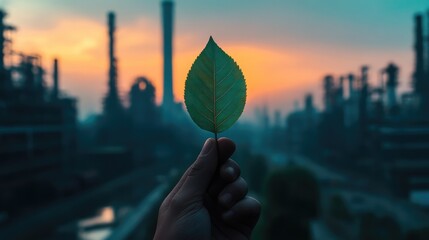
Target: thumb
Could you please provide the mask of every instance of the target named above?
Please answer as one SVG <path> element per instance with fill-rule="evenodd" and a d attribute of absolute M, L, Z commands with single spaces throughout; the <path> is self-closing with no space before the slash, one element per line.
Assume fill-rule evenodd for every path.
<path fill-rule="evenodd" d="M 180 193 L 184 198 L 188 199 L 203 198 L 209 186 L 216 171 L 218 163 L 217 153 L 216 146 L 216 142 L 213 138 L 209 138 L 205 143 L 198 157 L 194 163 L 189 167 L 185 174 L 182 178 L 183 184 L 180 188 Z"/>

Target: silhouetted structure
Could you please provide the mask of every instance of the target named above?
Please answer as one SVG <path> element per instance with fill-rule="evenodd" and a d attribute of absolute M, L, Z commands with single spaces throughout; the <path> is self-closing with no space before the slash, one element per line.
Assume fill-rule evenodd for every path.
<path fill-rule="evenodd" d="M 17 213 L 27 210 L 33 206 L 51 201 L 56 197 L 64 193 L 67 189 L 63 180 L 69 175 L 73 168 L 76 152 L 76 99 L 59 94 L 59 88 L 57 59 L 55 60 L 54 89 L 50 90 L 46 85 L 44 76 L 45 72 L 41 65 L 39 56 L 20 54 L 20 60 L 17 65 L 5 66 L 4 57 L 11 55 L 10 51 L 5 52 L 5 44 L 4 32 L 13 29 L 2 22 L 6 13 L 0 10 L 0 44 L 2 53 L 0 57 L 0 80 L 2 84 L 0 88 L 0 189 L 0 212 L 5 211 L 12 219 Z"/>
<path fill-rule="evenodd" d="M 108 13 L 109 61 L 109 69 L 108 92 L 104 99 L 104 105 L 103 112 L 96 123 L 98 131 L 96 135 L 96 139 L 97 143 L 94 149 L 90 150 L 97 155 L 103 155 L 105 151 L 109 151 L 113 148 L 118 151 L 120 150 L 124 156 L 131 156 L 131 159 L 117 159 L 117 161 L 128 161 L 134 164 L 147 166 L 150 163 L 155 163 L 162 157 L 167 156 L 165 148 L 177 150 L 179 147 L 172 147 L 173 143 L 177 145 L 173 135 L 179 135 L 179 130 L 176 129 L 172 135 L 172 129 L 178 126 L 185 131 L 188 126 L 185 126 L 188 122 L 184 120 L 185 116 L 180 103 L 175 103 L 172 88 L 172 25 L 173 3 L 169 1 L 162 2 L 164 25 L 164 100 L 161 109 L 156 105 L 155 98 L 155 87 L 146 77 L 138 77 L 132 85 L 129 94 L 129 107 L 124 107 L 119 96 L 117 84 L 117 59 L 115 53 L 115 16 L 113 12 Z M 158 149 L 164 149 L 162 152 Z"/>
<path fill-rule="evenodd" d="M 391 185 L 391 188 L 395 195 L 407 199 L 410 197 L 410 192 L 414 190 L 422 190 L 429 189 L 429 167 L 427 157 L 429 154 L 429 123 L 419 123 L 407 121 L 401 121 L 399 122 L 389 122 L 379 129 L 380 139 L 380 150 L 382 158 L 383 172 Z"/>
<path fill-rule="evenodd" d="M 355 75 L 353 74 L 349 74 L 348 77 L 348 82 L 349 88 L 348 95 L 348 99 L 345 100 L 344 109 L 344 123 L 345 127 L 349 128 L 355 126 L 358 121 L 359 117 L 358 98 L 358 93 L 355 86 L 356 81 L 355 80 Z"/>
<path fill-rule="evenodd" d="M 367 119 L 368 111 L 367 113 L 368 107 L 369 92 L 368 73 L 369 67 L 367 66 L 362 66 L 361 69 L 361 75 L 359 83 L 360 90 L 359 99 L 359 114 L 360 132 L 362 141 L 361 142 L 363 145 L 367 136 L 366 135 L 367 127 L 367 123 L 368 117 Z"/>
<path fill-rule="evenodd" d="M 98 140 L 101 145 L 125 145 L 127 135 L 127 124 L 124 107 L 121 102 L 117 85 L 117 59 L 115 53 L 115 32 L 116 28 L 115 23 L 115 14 L 112 12 L 108 12 L 108 40 L 109 38 L 108 47 L 109 64 L 108 79 L 108 91 L 103 101 L 103 113 L 101 117 L 100 127 L 98 135 Z"/>
<path fill-rule="evenodd" d="M 153 84 L 145 77 L 138 77 L 135 81 L 131 88 L 129 95 L 130 105 L 129 111 L 132 121 L 133 126 L 143 126 L 149 128 L 154 127 L 152 126 L 159 123 L 159 116 L 157 107 L 155 101 L 155 88 Z"/>
<path fill-rule="evenodd" d="M 323 81 L 324 83 L 324 96 L 325 110 L 327 111 L 331 111 L 334 106 L 336 101 L 334 85 L 334 80 L 333 76 L 329 75 L 325 76 Z"/>
<path fill-rule="evenodd" d="M 142 163 L 146 165 L 154 163 L 156 158 L 155 153 L 156 146 L 160 144 L 160 138 L 157 136 L 162 130 L 161 118 L 159 109 L 155 102 L 155 86 L 145 77 L 138 77 L 133 84 L 129 93 L 129 98 L 130 106 L 128 111 L 131 122 L 131 126 L 133 130 L 131 135 L 132 137 L 132 148 L 134 161 L 137 163 Z"/>
<path fill-rule="evenodd" d="M 303 114 L 298 111 L 291 113 L 288 118 L 287 136 L 290 148 L 307 155 L 309 151 L 305 147 L 311 139 L 318 138 L 317 146 L 319 154 L 314 157 L 325 161 L 338 167 L 346 168 L 350 171 L 359 171 L 371 178 L 389 185 L 392 193 L 402 198 L 409 198 L 411 192 L 415 190 L 429 189 L 429 162 L 426 157 L 429 153 L 429 57 L 426 52 L 429 47 L 429 42 L 423 32 L 423 16 L 419 14 L 414 17 L 415 25 L 415 67 L 412 81 L 414 88 L 413 92 L 403 93 L 399 101 L 397 95 L 397 89 L 399 82 L 399 67 L 390 62 L 385 68 L 380 71 L 380 85 L 369 84 L 369 66 L 362 66 L 359 75 L 348 74 L 348 99 L 343 96 L 345 78 L 340 76 L 337 82 L 333 75 L 328 75 L 323 78 L 323 98 L 325 109 L 318 118 L 317 129 L 313 129 L 311 134 L 303 130 L 306 121 Z"/>
<path fill-rule="evenodd" d="M 58 100 L 59 92 L 59 80 L 58 63 L 58 59 L 54 59 L 53 72 L 53 82 L 52 99 L 56 100 L 57 98 Z"/>
<path fill-rule="evenodd" d="M 310 94 L 306 95 L 304 100 L 305 106 L 303 110 L 297 109 L 287 117 L 286 122 L 286 142 L 288 147 L 288 151 L 293 154 L 303 152 L 311 154 L 314 149 L 315 140 L 315 128 L 318 121 L 318 114 L 313 104 L 313 96 Z M 329 99 L 331 97 L 324 95 Z M 329 79 L 330 78 L 325 78 L 325 80 Z"/>
<path fill-rule="evenodd" d="M 7 71 L 5 67 L 5 52 L 10 41 L 10 40 L 5 37 L 6 32 L 15 30 L 17 29 L 13 26 L 6 24 L 4 19 L 7 15 L 7 14 L 4 10 L 0 10 L 0 95 L 4 97 L 9 96 L 11 95 L 10 91 L 12 87 L 12 83 L 10 73 L 10 71 Z"/>
<path fill-rule="evenodd" d="M 386 87 L 387 99 L 386 104 L 388 113 L 393 115 L 398 113 L 399 109 L 397 98 L 397 93 L 398 79 L 399 69 L 395 64 L 391 63 L 382 71 L 387 75 Z"/>
<path fill-rule="evenodd" d="M 425 48 L 429 49 L 429 40 L 427 40 L 425 46 L 425 37 L 423 33 L 423 17 L 420 13 L 415 16 L 415 43 L 414 47 L 415 53 L 415 70 L 413 76 L 414 89 L 419 103 L 419 110 L 422 115 L 423 116 L 427 117 L 429 113 L 429 60 L 429 56 L 425 56 Z"/>
<path fill-rule="evenodd" d="M 175 105 L 173 93 L 173 68 L 172 64 L 173 50 L 172 40 L 173 42 L 173 36 L 174 2 L 170 0 L 166 0 L 162 2 L 162 12 L 163 34 L 163 49 L 164 59 L 163 57 L 164 65 L 163 64 L 164 72 L 164 79 L 163 100 L 162 105 L 164 117 L 164 121 L 171 121 L 172 116 L 174 116 Z"/>
<path fill-rule="evenodd" d="M 108 86 L 108 92 L 104 100 L 104 113 L 110 117 L 119 116 L 123 113 L 123 107 L 121 102 L 119 96 L 117 85 L 117 59 L 115 55 L 115 29 L 116 31 L 115 22 L 115 14 L 112 12 L 108 12 L 108 25 L 109 47 L 109 63 Z"/>

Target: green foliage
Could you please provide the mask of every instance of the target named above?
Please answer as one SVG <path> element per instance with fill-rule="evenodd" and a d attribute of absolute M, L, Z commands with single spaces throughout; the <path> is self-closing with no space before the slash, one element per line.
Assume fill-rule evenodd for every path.
<path fill-rule="evenodd" d="M 267 161 L 266 157 L 262 155 L 250 155 L 248 159 L 248 164 L 244 165 L 246 166 L 246 173 L 250 191 L 254 191 L 257 193 L 261 193 L 263 186 L 264 181 L 268 170 Z"/>
<path fill-rule="evenodd" d="M 289 167 L 273 172 L 268 178 L 266 185 L 266 198 L 269 205 L 273 212 L 292 211 L 297 213 L 304 218 L 308 218 L 309 219 L 318 216 L 320 195 L 317 181 L 312 172 L 304 168 L 293 166 L 294 167 Z"/>
<path fill-rule="evenodd" d="M 348 221 L 352 219 L 352 217 L 343 198 L 339 195 L 338 194 L 331 197 L 329 205 L 329 211 L 330 215 L 339 220 Z"/>
<path fill-rule="evenodd" d="M 282 240 L 286 239 L 291 240 L 311 240 L 311 235 L 310 224 L 308 220 L 300 218 L 299 217 L 287 214 L 279 214 L 271 219 L 270 223 L 267 227 L 266 232 L 266 239 L 275 240 Z"/>
<path fill-rule="evenodd" d="M 364 240 L 376 240 L 385 239 L 394 240 L 398 240 L 402 239 L 401 229 L 399 225 L 393 217 L 387 216 L 380 218 L 371 213 L 367 213 L 362 216 L 360 223 L 359 230 L 359 239 Z"/>
<path fill-rule="evenodd" d="M 195 123 L 201 128 L 214 133 L 218 133 L 226 130 L 234 124 L 240 116 L 244 108 L 246 100 L 246 85 L 244 76 L 237 63 L 216 44 L 211 36 L 206 46 L 194 62 L 188 74 L 185 85 L 185 102 L 188 112 Z"/>
<path fill-rule="evenodd" d="M 275 171 L 269 175 L 265 185 L 265 200 L 263 203 L 263 235 L 262 239 L 279 239 L 302 240 L 311 238 L 309 221 L 313 218 L 318 216 L 319 208 L 320 195 L 317 181 L 313 174 L 305 168 L 293 166 Z"/>

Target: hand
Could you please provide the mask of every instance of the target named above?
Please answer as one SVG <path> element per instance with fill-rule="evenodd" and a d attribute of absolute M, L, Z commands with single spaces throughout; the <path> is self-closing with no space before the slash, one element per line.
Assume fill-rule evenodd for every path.
<path fill-rule="evenodd" d="M 219 158 L 215 139 L 207 139 L 197 159 L 187 170 L 177 184 L 165 199 L 162 204 L 159 211 L 157 227 L 154 239 L 159 240 L 203 240 L 220 239 L 245 240 L 250 239 L 251 233 L 260 216 L 260 205 L 258 201 L 247 196 L 247 183 L 240 176 L 240 169 L 237 163 L 229 158 L 235 150 L 235 144 L 227 138 L 220 138 L 218 142 Z"/>

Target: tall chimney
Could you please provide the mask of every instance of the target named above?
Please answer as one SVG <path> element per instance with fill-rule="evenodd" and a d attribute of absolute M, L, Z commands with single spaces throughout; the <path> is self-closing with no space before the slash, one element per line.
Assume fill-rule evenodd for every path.
<path fill-rule="evenodd" d="M 364 64 L 361 68 L 361 73 L 360 86 L 362 90 L 363 90 L 368 87 L 368 76 L 369 66 L 365 65 Z"/>
<path fill-rule="evenodd" d="M 308 111 L 313 111 L 314 107 L 313 102 L 313 98 L 312 94 L 307 94 L 305 97 L 305 109 L 308 113 Z"/>
<path fill-rule="evenodd" d="M 348 75 L 348 79 L 349 83 L 348 82 L 349 90 L 349 97 L 350 99 L 354 98 L 355 94 L 354 87 L 354 82 L 355 78 L 354 74 L 349 73 L 351 74 Z"/>
<path fill-rule="evenodd" d="M 424 70 L 426 74 L 426 79 L 428 79 L 429 75 L 429 8 L 426 13 L 426 35 L 425 42 L 422 44 L 426 47 L 422 50 L 425 50 L 426 52 L 424 65 L 425 69 Z"/>
<path fill-rule="evenodd" d="M 172 68 L 172 57 L 173 51 L 172 47 L 173 29 L 173 11 L 174 5 L 173 1 L 169 0 L 162 1 L 162 12 L 163 34 L 163 40 L 164 68 L 164 79 L 163 100 L 162 105 L 166 114 L 171 113 L 174 103 L 173 89 Z"/>
<path fill-rule="evenodd" d="M 109 66 L 108 81 L 108 91 L 104 99 L 103 106 L 104 107 L 103 111 L 106 116 L 112 117 L 112 119 L 117 119 L 121 118 L 124 110 L 119 96 L 117 85 L 117 60 L 115 54 L 115 13 L 110 11 L 107 15 L 108 19 L 108 40 L 109 38 L 108 47 Z"/>
<path fill-rule="evenodd" d="M 58 63 L 58 59 L 56 58 L 54 59 L 53 74 L 53 86 L 52 99 L 56 100 L 57 98 L 58 100 L 59 88 L 59 80 Z"/>
<path fill-rule="evenodd" d="M 338 104 L 341 104 L 344 99 L 344 82 L 345 78 L 344 76 L 340 76 L 339 79 L 339 84 L 337 90 L 337 98 Z"/>
<path fill-rule="evenodd" d="M 367 113 L 369 90 L 368 76 L 369 66 L 365 65 L 361 67 L 360 87 L 359 102 L 359 112 L 360 130 L 362 135 L 362 139 L 366 140 L 367 132 Z"/>
<path fill-rule="evenodd" d="M 391 63 L 385 68 L 387 69 L 384 70 L 387 76 L 386 86 L 387 92 L 387 105 L 389 109 L 393 108 L 397 106 L 396 90 L 398 83 L 398 77 L 399 69 L 395 64 Z"/>
<path fill-rule="evenodd" d="M 424 87 L 423 88 L 424 82 L 424 65 L 425 67 L 424 58 L 424 51 L 423 32 L 422 15 L 418 14 L 415 17 L 415 43 L 414 47 L 415 53 L 415 64 L 414 81 L 414 85 L 415 91 L 419 94 L 421 94 Z"/>
<path fill-rule="evenodd" d="M 324 84 L 324 94 L 325 110 L 327 111 L 331 111 L 333 106 L 334 106 L 335 101 L 334 90 L 334 79 L 332 75 L 326 75 L 323 80 Z"/>
<path fill-rule="evenodd" d="M 116 67 L 115 60 L 116 62 L 115 55 L 115 48 L 114 50 L 115 44 L 115 16 L 114 12 L 109 12 L 108 15 L 108 26 L 109 46 L 109 86 L 111 91 L 115 90 L 116 88 L 117 81 L 116 76 L 117 76 L 116 71 Z"/>
<path fill-rule="evenodd" d="M 0 9 L 0 98 L 5 97 L 9 93 L 8 89 L 12 88 L 12 83 L 10 74 L 11 73 L 6 70 L 5 61 L 5 48 L 8 41 L 10 41 L 10 40 L 6 38 L 5 33 L 7 31 L 14 31 L 17 29 L 13 26 L 9 25 L 4 22 L 4 20 L 7 15 L 7 13 L 2 9 Z"/>
<path fill-rule="evenodd" d="M 6 30 L 6 26 L 4 22 L 4 18 L 6 17 L 6 13 L 5 11 L 0 9 L 0 71 L 3 72 L 5 68 L 4 61 L 4 54 L 5 42 L 5 38 L 4 34 Z"/>

